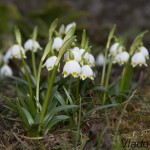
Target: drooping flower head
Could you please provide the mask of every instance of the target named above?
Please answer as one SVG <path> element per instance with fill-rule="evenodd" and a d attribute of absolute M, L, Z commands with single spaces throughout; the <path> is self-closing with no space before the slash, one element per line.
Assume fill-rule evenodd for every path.
<path fill-rule="evenodd" d="M 11 51 L 9 48 L 7 51 L 3 56 L 3 60 L 6 64 L 7 63 L 10 61 L 8 60 L 12 58 Z"/>
<path fill-rule="evenodd" d="M 119 53 L 115 56 L 113 64 L 114 63 L 119 63 L 121 65 L 125 64 L 128 60 L 129 59 L 129 55 L 128 52 L 124 51 L 124 52 Z"/>
<path fill-rule="evenodd" d="M 58 52 L 59 50 L 63 44 L 63 42 L 62 38 L 58 37 L 56 37 L 55 39 L 54 37 L 54 41 L 52 47 L 52 48 L 57 50 Z"/>
<path fill-rule="evenodd" d="M 74 22 L 69 24 L 68 24 L 65 29 L 65 33 L 66 33 L 74 26 L 76 26 L 76 23 Z"/>
<path fill-rule="evenodd" d="M 39 48 L 39 50 L 43 50 L 42 49 L 38 42 L 36 41 L 32 41 L 34 40 L 31 39 L 27 40 L 24 44 L 25 51 L 26 50 L 33 50 L 35 53 Z"/>
<path fill-rule="evenodd" d="M 48 58 L 45 63 L 44 66 L 46 66 L 47 70 L 49 71 L 53 69 L 56 61 L 57 59 L 57 57 L 56 56 L 52 56 Z"/>
<path fill-rule="evenodd" d="M 143 65 L 147 66 L 145 57 L 143 55 L 141 52 L 138 52 L 134 54 L 131 59 L 131 65 L 134 67 L 138 65 L 141 66 Z"/>
<path fill-rule="evenodd" d="M 103 66 L 104 64 L 105 58 L 103 54 L 101 53 L 97 55 L 99 56 L 96 57 L 96 65 L 99 66 Z"/>
<path fill-rule="evenodd" d="M 75 60 L 78 62 L 82 61 L 81 60 L 81 56 L 79 52 L 79 48 L 77 47 L 74 48 L 70 50 L 72 53 L 74 57 L 74 61 Z M 69 55 L 69 51 L 67 51 L 64 55 L 64 57 L 65 61 L 69 61 L 70 60 Z"/>
<path fill-rule="evenodd" d="M 81 69 L 81 68 L 78 62 L 74 60 L 70 60 L 67 62 L 66 63 L 63 68 L 63 73 L 64 77 L 68 77 L 66 76 L 71 75 L 76 78 L 77 77 L 80 75 Z"/>
<path fill-rule="evenodd" d="M 143 56 L 147 59 L 149 59 L 149 52 L 146 47 L 142 46 L 139 48 L 139 49 L 141 53 L 142 55 L 143 53 Z"/>
<path fill-rule="evenodd" d="M 79 52 L 81 56 L 81 65 L 85 64 L 84 63 L 84 62 L 88 62 L 89 58 L 90 57 L 88 52 L 85 52 L 85 49 L 80 49 Z"/>
<path fill-rule="evenodd" d="M 89 54 L 88 65 L 92 67 L 95 66 L 95 59 L 93 55 L 91 54 Z"/>
<path fill-rule="evenodd" d="M 8 58 L 11 54 L 11 58 L 14 58 L 21 59 L 23 55 L 23 58 L 26 58 L 25 51 L 22 46 L 21 48 L 20 46 L 16 44 L 14 45 L 8 49 L 8 54 L 6 53 L 8 56 Z"/>
<path fill-rule="evenodd" d="M 0 78 L 8 77 L 13 75 L 12 69 L 6 64 L 2 66 L 0 70 Z"/>
<path fill-rule="evenodd" d="M 93 80 L 94 80 L 93 76 L 94 76 L 93 70 L 89 67 L 91 66 L 85 65 L 83 67 L 82 65 L 81 72 L 80 76 L 82 80 L 86 80 L 84 79 L 89 78 Z"/>
<path fill-rule="evenodd" d="M 118 43 L 114 43 L 110 48 L 110 53 L 109 54 L 110 56 L 114 56 L 123 51 L 123 47 L 119 45 L 121 44 Z"/>

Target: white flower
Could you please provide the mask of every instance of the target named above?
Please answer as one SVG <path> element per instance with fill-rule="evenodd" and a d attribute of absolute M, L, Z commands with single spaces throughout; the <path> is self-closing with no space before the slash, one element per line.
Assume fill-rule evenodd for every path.
<path fill-rule="evenodd" d="M 138 49 L 140 49 L 140 51 L 146 59 L 149 59 L 149 53 L 146 47 L 142 46 Z"/>
<path fill-rule="evenodd" d="M 23 55 L 23 58 L 26 58 L 25 53 L 25 51 L 22 46 L 21 48 L 20 46 L 16 44 L 14 45 L 7 50 L 10 51 L 10 52 L 9 51 L 8 54 L 9 57 L 9 53 L 11 53 L 10 54 L 12 58 L 15 57 L 13 58 L 21 59 Z"/>
<path fill-rule="evenodd" d="M 66 33 L 72 28 L 70 27 L 76 26 L 76 23 L 74 22 L 69 24 L 68 24 L 65 29 L 65 33 Z"/>
<path fill-rule="evenodd" d="M 123 48 L 122 45 L 121 47 L 119 43 L 114 43 L 110 48 L 110 53 L 109 54 L 110 56 L 114 56 L 119 53 L 122 52 Z"/>
<path fill-rule="evenodd" d="M 63 42 L 62 38 L 58 37 L 56 37 L 55 39 L 54 37 L 54 41 L 52 47 L 52 48 L 57 50 L 58 52 L 59 50 L 63 44 Z"/>
<path fill-rule="evenodd" d="M 97 55 L 99 56 L 96 57 L 96 65 L 99 66 L 103 66 L 104 64 L 105 58 L 103 54 L 101 53 Z"/>
<path fill-rule="evenodd" d="M 91 68 L 89 67 L 91 66 L 86 65 L 82 66 L 81 71 L 81 72 L 80 76 L 82 80 L 86 80 L 84 79 L 89 78 L 93 80 L 94 80 L 93 75 L 94 77 L 94 74 Z"/>
<path fill-rule="evenodd" d="M 91 54 L 89 54 L 88 65 L 92 67 L 95 66 L 95 59 L 93 55 Z"/>
<path fill-rule="evenodd" d="M 11 49 L 8 49 L 4 56 L 3 57 L 3 61 L 6 63 L 8 63 L 9 59 L 13 58 L 12 57 L 11 53 Z"/>
<path fill-rule="evenodd" d="M 88 62 L 89 58 L 90 57 L 88 52 L 84 52 L 86 51 L 84 49 L 80 49 L 79 52 L 81 56 L 81 65 L 85 64 L 84 63 L 84 62 Z"/>
<path fill-rule="evenodd" d="M 76 46 L 75 48 L 71 49 L 71 51 L 74 56 L 74 60 L 76 60 L 78 62 L 82 61 L 81 60 L 81 56 L 78 49 L 77 48 Z M 64 54 L 64 58 L 66 61 L 70 60 L 69 55 L 69 51 L 68 51 Z"/>
<path fill-rule="evenodd" d="M 45 63 L 44 66 L 46 66 L 47 70 L 49 71 L 53 69 L 56 61 L 57 59 L 57 57 L 56 56 L 52 56 L 48 58 Z"/>
<path fill-rule="evenodd" d="M 144 65 L 147 66 L 145 57 L 144 57 L 142 53 L 139 52 L 135 53 L 132 57 L 131 61 L 131 65 L 134 67 L 138 65 L 140 66 Z"/>
<path fill-rule="evenodd" d="M 66 77 L 71 74 L 72 76 L 76 78 L 77 77 L 80 75 L 81 69 L 81 68 L 78 62 L 74 60 L 69 60 L 71 61 L 66 62 L 65 66 L 64 64 L 63 73 L 64 77 Z"/>
<path fill-rule="evenodd" d="M 35 53 L 38 49 L 42 50 L 42 49 L 37 41 L 32 41 L 34 40 L 31 39 L 27 40 L 24 44 L 25 51 L 26 50 L 34 50 Z"/>
<path fill-rule="evenodd" d="M 116 62 L 120 64 L 121 65 L 125 64 L 128 60 L 129 58 L 129 54 L 125 51 L 123 52 L 122 52 L 118 54 L 115 56 L 114 61 L 113 63 L 117 63 Z"/>
<path fill-rule="evenodd" d="M 6 64 L 5 65 L 4 64 L 0 70 L 0 76 L 1 78 L 8 77 L 13 75 L 12 69 Z"/>

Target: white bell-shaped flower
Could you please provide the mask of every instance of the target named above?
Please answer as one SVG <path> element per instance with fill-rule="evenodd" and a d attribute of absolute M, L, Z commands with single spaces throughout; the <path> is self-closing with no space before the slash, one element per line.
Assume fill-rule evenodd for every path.
<path fill-rule="evenodd" d="M 25 51 L 26 50 L 33 50 L 35 53 L 39 48 L 39 50 L 43 50 L 42 49 L 38 42 L 31 39 L 27 40 L 24 44 Z"/>
<path fill-rule="evenodd" d="M 110 47 L 110 51 L 109 56 L 114 56 L 119 53 L 123 51 L 123 47 L 122 46 L 121 47 L 119 43 L 115 43 Z"/>
<path fill-rule="evenodd" d="M 57 59 L 57 57 L 56 56 L 52 56 L 48 58 L 45 63 L 44 66 L 46 66 L 47 70 L 49 71 L 53 69 L 56 61 Z"/>
<path fill-rule="evenodd" d="M 6 64 L 7 63 L 10 61 L 8 60 L 12 58 L 12 57 L 10 49 L 3 55 L 3 60 Z"/>
<path fill-rule="evenodd" d="M 23 47 L 20 47 L 19 45 L 16 44 L 14 45 L 8 49 L 8 56 L 11 54 L 11 56 L 13 58 L 13 57 L 18 59 L 21 59 L 23 55 L 23 58 L 26 58 L 26 55 L 25 55 L 25 50 L 23 49 Z M 9 54 L 9 53 L 11 53 Z M 9 51 L 10 51 L 10 52 Z"/>
<path fill-rule="evenodd" d="M 147 48 L 143 46 L 142 46 L 138 49 L 140 49 L 140 51 L 146 59 L 149 59 L 149 52 Z"/>
<path fill-rule="evenodd" d="M 95 66 L 95 59 L 93 55 L 91 54 L 89 54 L 88 65 L 92 67 Z"/>
<path fill-rule="evenodd" d="M 124 52 L 119 53 L 115 56 L 113 64 L 114 63 L 119 63 L 121 65 L 125 64 L 128 60 L 129 59 L 129 55 L 128 52 L 124 51 Z"/>
<path fill-rule="evenodd" d="M 67 62 L 66 63 L 63 68 L 63 73 L 64 77 L 68 77 L 66 76 L 71 75 L 75 78 L 79 76 L 81 72 L 81 68 L 78 62 L 74 60 L 70 60 Z"/>
<path fill-rule="evenodd" d="M 99 66 L 103 66 L 104 64 L 105 58 L 103 54 L 101 53 L 97 55 L 99 56 L 96 57 L 96 65 Z"/>
<path fill-rule="evenodd" d="M 71 49 L 71 51 L 74 57 L 74 61 L 75 60 L 78 62 L 82 61 L 81 60 L 81 56 L 79 52 L 79 50 L 78 50 L 74 48 L 75 49 Z M 69 61 L 70 60 L 69 55 L 69 51 L 67 51 L 64 55 L 64 57 L 65 61 Z"/>
<path fill-rule="evenodd" d="M 12 69 L 6 64 L 2 66 L 0 70 L 0 78 L 8 77 L 13 75 Z"/>
<path fill-rule="evenodd" d="M 69 24 L 68 24 L 65 29 L 65 33 L 66 33 L 74 26 L 76 26 L 76 23 L 74 22 Z"/>
<path fill-rule="evenodd" d="M 138 65 L 140 66 L 144 65 L 147 66 L 145 57 L 144 57 L 142 53 L 139 52 L 135 53 L 132 57 L 131 61 L 131 65 L 134 67 Z"/>
<path fill-rule="evenodd" d="M 56 37 L 55 39 L 54 37 L 54 41 L 52 47 L 52 48 L 57 50 L 58 52 L 59 50 L 63 44 L 63 42 L 62 38 L 58 37 Z"/>
<path fill-rule="evenodd" d="M 90 57 L 88 52 L 85 52 L 85 49 L 80 49 L 79 52 L 81 56 L 81 62 L 80 62 L 82 66 L 84 63 L 84 62 L 88 62 L 89 58 Z"/>
<path fill-rule="evenodd" d="M 94 80 L 93 76 L 94 76 L 93 70 L 89 67 L 91 66 L 85 65 L 83 67 L 82 65 L 81 72 L 80 76 L 82 80 L 86 80 L 84 79 L 89 78 L 93 80 Z"/>

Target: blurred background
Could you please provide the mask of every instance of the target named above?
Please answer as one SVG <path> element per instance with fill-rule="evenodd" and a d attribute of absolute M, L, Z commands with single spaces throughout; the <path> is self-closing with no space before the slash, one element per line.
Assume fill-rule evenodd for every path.
<path fill-rule="evenodd" d="M 107 38 L 109 31 L 113 24 L 117 24 L 117 34 L 122 35 L 129 32 L 129 41 L 133 39 L 140 32 L 147 29 L 150 30 L 150 1 L 148 0 L 113 0 L 62 0 L 23 0 L 25 1 L 17 0 L 0 0 L 0 50 L 6 51 L 11 44 L 15 42 L 14 35 L 14 27 L 15 25 L 19 27 L 22 33 L 24 40 L 29 38 L 35 25 L 38 25 L 39 29 L 39 41 L 47 37 L 48 37 L 48 29 L 51 23 L 55 18 L 59 18 L 59 23 L 67 24 L 74 21 L 77 23 L 78 28 L 77 33 L 80 34 L 83 28 L 87 29 L 92 45 L 100 45 L 105 46 Z M 149 48 L 150 46 L 149 42 L 150 36 L 149 32 L 144 39 L 145 47 Z"/>

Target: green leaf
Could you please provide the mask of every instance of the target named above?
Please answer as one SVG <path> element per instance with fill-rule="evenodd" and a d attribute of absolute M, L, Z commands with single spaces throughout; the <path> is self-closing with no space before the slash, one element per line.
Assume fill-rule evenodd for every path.
<path fill-rule="evenodd" d="M 60 48 L 57 60 L 56 61 L 55 66 L 58 66 L 59 63 L 61 58 L 68 49 L 68 47 L 69 49 L 72 43 L 75 39 L 77 37 L 74 36 L 72 37 L 71 37 L 65 41 L 61 48 Z M 68 30 L 68 32 L 69 32 L 69 31 Z"/>
<path fill-rule="evenodd" d="M 21 35 L 20 31 L 16 26 L 15 28 L 15 32 L 16 40 L 19 45 L 21 45 Z"/>
<path fill-rule="evenodd" d="M 96 111 L 97 111 L 108 108 L 118 106 L 118 104 L 109 104 L 107 105 L 99 106 L 87 112 L 83 117 L 83 119 L 87 116 L 88 116 L 95 112 Z"/>
<path fill-rule="evenodd" d="M 63 85 L 63 88 L 68 99 L 71 105 L 73 104 L 73 101 L 65 87 Z"/>
<path fill-rule="evenodd" d="M 16 104 L 17 106 L 18 112 L 25 126 L 25 128 L 27 128 L 31 127 L 34 123 L 34 121 L 31 114 L 30 114 L 28 110 L 20 106 L 20 104 L 18 100 L 16 100 Z"/>
<path fill-rule="evenodd" d="M 32 126 L 34 123 L 34 121 L 31 115 L 28 110 L 22 107 L 21 106 L 22 111 L 26 117 L 30 126 Z"/>
<path fill-rule="evenodd" d="M 85 29 L 84 28 L 82 35 L 81 48 L 85 49 L 87 41 L 86 43 L 87 40 L 86 33 Z"/>
<path fill-rule="evenodd" d="M 58 113 L 62 111 L 64 111 L 68 109 L 71 109 L 79 106 L 76 105 L 65 105 L 61 106 L 55 107 L 47 113 L 44 119 L 43 124 L 44 122 L 44 127 L 47 126 L 47 125 L 51 119 L 53 117 Z"/>
<path fill-rule="evenodd" d="M 54 117 L 53 117 L 49 122 L 45 128 L 46 132 L 45 130 L 45 134 L 56 124 L 61 121 L 63 121 L 70 118 L 69 116 L 63 115 L 59 115 Z"/>
<path fill-rule="evenodd" d="M 53 39 L 52 39 L 50 40 L 49 40 L 48 44 L 47 44 L 45 49 L 44 52 L 43 56 L 42 57 L 41 61 L 44 61 L 46 57 L 48 54 L 49 53 L 50 53 L 52 47 L 53 41 Z"/>
<path fill-rule="evenodd" d="M 54 96 L 60 103 L 62 105 L 66 105 L 65 101 L 62 95 L 57 91 L 55 91 Z"/>
<path fill-rule="evenodd" d="M 27 83 L 25 79 L 24 81 L 24 79 L 13 76 L 8 77 L 18 82 L 28 85 L 28 83 Z"/>
<path fill-rule="evenodd" d="M 56 28 L 58 23 L 58 19 L 55 19 L 52 23 L 49 29 L 49 41 L 52 37 L 53 33 L 54 32 Z"/>
<path fill-rule="evenodd" d="M 37 38 L 38 28 L 39 27 L 35 26 L 33 32 L 33 40 L 34 42 Z"/>
<path fill-rule="evenodd" d="M 64 43 L 70 38 L 74 35 L 76 27 L 74 26 L 72 26 L 67 33 L 63 40 L 63 44 Z"/>

